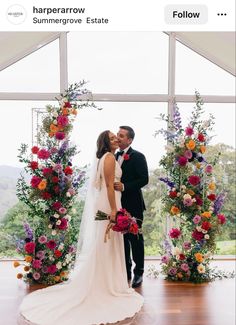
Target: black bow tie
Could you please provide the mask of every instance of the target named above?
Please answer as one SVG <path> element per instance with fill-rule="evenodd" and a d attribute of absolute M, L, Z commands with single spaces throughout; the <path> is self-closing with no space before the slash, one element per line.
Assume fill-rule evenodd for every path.
<path fill-rule="evenodd" d="M 124 153 L 124 151 L 118 151 L 117 153 L 117 157 L 122 156 Z"/>

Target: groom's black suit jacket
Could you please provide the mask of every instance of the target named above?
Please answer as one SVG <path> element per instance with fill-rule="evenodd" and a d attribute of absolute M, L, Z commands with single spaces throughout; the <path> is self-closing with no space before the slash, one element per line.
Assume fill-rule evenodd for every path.
<path fill-rule="evenodd" d="M 124 160 L 121 166 L 122 170 L 122 176 L 121 181 L 124 185 L 124 189 L 121 199 L 122 207 L 126 209 L 131 215 L 139 219 L 143 220 L 143 212 L 145 209 L 145 205 L 141 189 L 143 187 L 147 184 L 149 179 L 148 174 L 148 169 L 146 159 L 144 155 L 138 151 L 135 150 L 130 147 L 126 154 L 130 156 L 128 160 Z"/>

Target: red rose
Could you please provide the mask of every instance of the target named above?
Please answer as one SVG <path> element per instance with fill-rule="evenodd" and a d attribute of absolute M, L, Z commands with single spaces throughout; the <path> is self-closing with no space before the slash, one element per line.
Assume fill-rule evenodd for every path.
<path fill-rule="evenodd" d="M 53 203 L 52 208 L 54 210 L 59 210 L 62 206 L 61 202 L 57 201 Z"/>
<path fill-rule="evenodd" d="M 58 228 L 62 230 L 66 230 L 68 226 L 68 223 L 66 219 L 64 218 L 61 219 L 61 223 L 62 224 L 58 225 Z"/>
<path fill-rule="evenodd" d="M 181 156 L 179 157 L 178 158 L 178 164 L 181 166 L 186 166 L 186 165 L 188 161 L 188 160 L 185 156 Z"/>
<path fill-rule="evenodd" d="M 46 149 L 42 149 L 40 150 L 39 150 L 37 154 L 39 159 L 45 159 L 45 160 L 49 158 L 50 156 L 49 150 L 48 152 Z"/>
<path fill-rule="evenodd" d="M 33 188 L 37 188 L 37 186 L 38 186 L 42 179 L 41 178 L 37 176 L 33 176 L 31 180 L 31 185 Z"/>
<path fill-rule="evenodd" d="M 64 170 L 64 173 L 67 175 L 72 175 L 73 173 L 73 171 L 71 167 L 67 166 Z"/>
<path fill-rule="evenodd" d="M 205 140 L 205 138 L 203 134 L 201 133 L 198 134 L 198 139 L 200 142 L 204 142 Z"/>
<path fill-rule="evenodd" d="M 44 176 L 47 176 L 51 174 L 52 172 L 52 168 L 43 168 L 43 170 L 42 171 Z"/>
<path fill-rule="evenodd" d="M 59 178 L 57 176 L 53 176 L 52 179 L 52 183 L 58 183 L 59 182 Z"/>
<path fill-rule="evenodd" d="M 54 251 L 54 255 L 56 258 L 60 258 L 62 256 L 62 252 L 60 250 L 56 250 Z"/>
<path fill-rule="evenodd" d="M 60 191 L 60 189 L 58 185 L 57 186 L 53 186 L 55 187 L 53 188 L 55 193 L 58 194 Z"/>
<path fill-rule="evenodd" d="M 186 257 L 185 256 L 182 252 L 180 255 L 179 253 L 179 260 L 185 260 Z"/>
<path fill-rule="evenodd" d="M 36 245 L 34 242 L 29 242 L 25 244 L 24 248 L 26 253 L 31 254 L 34 252 Z"/>
<path fill-rule="evenodd" d="M 71 102 L 65 102 L 64 105 L 65 108 L 71 108 L 72 107 L 70 103 Z"/>
<path fill-rule="evenodd" d="M 177 197 L 177 192 L 175 191 L 170 191 L 169 193 L 169 197 L 173 198 Z"/>
<path fill-rule="evenodd" d="M 223 225 L 226 221 L 226 217 L 222 214 L 218 214 L 217 216 L 218 220 L 219 223 Z"/>
<path fill-rule="evenodd" d="M 216 199 L 216 195 L 212 193 L 213 194 L 208 195 L 207 198 L 212 201 L 214 201 Z"/>
<path fill-rule="evenodd" d="M 169 232 L 169 236 L 172 238 L 179 238 L 181 234 L 181 231 L 180 230 L 176 228 L 172 228 Z"/>
<path fill-rule="evenodd" d="M 42 194 L 42 198 L 46 200 L 50 199 L 51 198 L 51 194 L 47 192 L 43 192 Z"/>
<path fill-rule="evenodd" d="M 130 158 L 129 154 L 125 154 L 124 153 L 123 158 L 125 161 L 130 159 Z"/>
<path fill-rule="evenodd" d="M 31 148 L 31 152 L 34 154 L 37 154 L 39 150 L 40 149 L 36 146 L 34 146 Z"/>
<path fill-rule="evenodd" d="M 207 221 L 203 221 L 205 222 L 202 222 L 201 228 L 207 231 L 212 227 L 211 223 Z"/>
<path fill-rule="evenodd" d="M 137 235 L 139 230 L 138 227 L 139 226 L 135 223 L 131 224 L 131 225 L 129 229 L 129 232 L 135 235 Z"/>
<path fill-rule="evenodd" d="M 204 205 L 203 204 L 203 200 L 198 196 L 195 197 L 196 201 L 196 204 L 200 206 Z"/>
<path fill-rule="evenodd" d="M 194 232 L 192 234 L 192 238 L 193 238 L 198 241 L 202 240 L 204 238 L 204 234 L 203 233 L 196 230 L 194 230 Z"/>
<path fill-rule="evenodd" d="M 197 175 L 193 175 L 188 178 L 188 182 L 192 185 L 195 186 L 200 183 L 201 180 L 200 177 L 196 176 Z"/>
<path fill-rule="evenodd" d="M 49 240 L 46 244 L 46 245 L 49 249 L 54 250 L 56 246 L 56 242 L 53 240 Z"/>
<path fill-rule="evenodd" d="M 34 170 L 38 168 L 38 162 L 34 161 L 31 161 L 30 164 L 31 169 Z"/>
<path fill-rule="evenodd" d="M 63 140 L 65 137 L 65 133 L 63 132 L 58 131 L 60 132 L 56 132 L 55 136 L 57 140 Z"/>
<path fill-rule="evenodd" d="M 49 274 L 53 274 L 56 273 L 57 269 L 56 265 L 51 265 L 47 267 L 47 271 Z"/>

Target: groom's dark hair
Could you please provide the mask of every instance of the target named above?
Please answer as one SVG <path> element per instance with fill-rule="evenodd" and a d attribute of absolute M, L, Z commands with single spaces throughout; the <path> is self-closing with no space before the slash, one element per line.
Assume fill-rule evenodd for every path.
<path fill-rule="evenodd" d="M 135 136 L 135 133 L 133 129 L 129 126 L 120 126 L 120 128 L 128 131 L 128 138 L 131 138 L 133 140 Z"/>

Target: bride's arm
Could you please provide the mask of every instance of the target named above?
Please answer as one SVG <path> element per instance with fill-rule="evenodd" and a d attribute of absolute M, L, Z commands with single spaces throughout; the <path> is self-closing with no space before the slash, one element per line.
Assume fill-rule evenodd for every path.
<path fill-rule="evenodd" d="M 110 220 L 115 221 L 116 217 L 117 207 L 116 208 L 115 193 L 114 189 L 115 171 L 115 159 L 114 155 L 110 154 L 107 154 L 105 158 L 104 165 L 104 173 L 105 181 L 107 189 L 108 200 L 111 208 L 110 219 Z"/>

